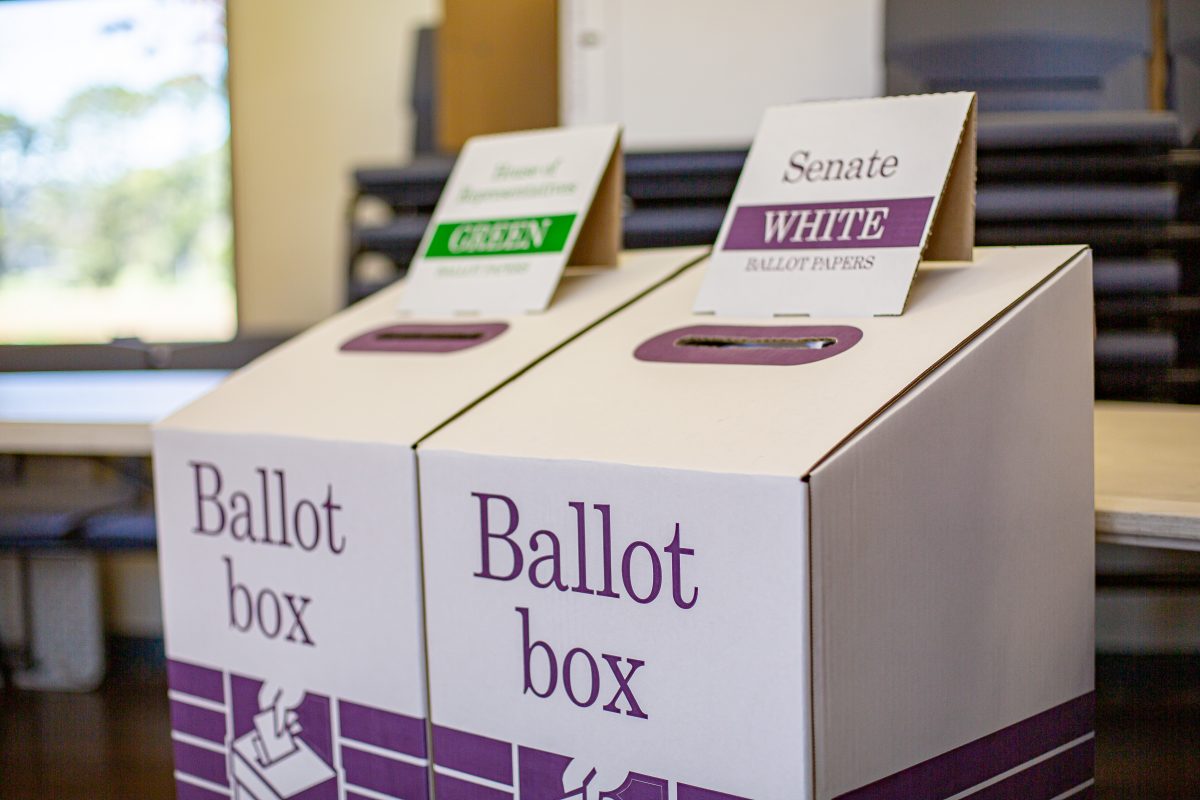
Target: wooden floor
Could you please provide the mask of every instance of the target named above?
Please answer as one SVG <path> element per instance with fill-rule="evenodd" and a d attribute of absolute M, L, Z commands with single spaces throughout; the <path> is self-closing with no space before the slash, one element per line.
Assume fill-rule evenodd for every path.
<path fill-rule="evenodd" d="M 1200 797 L 1200 657 L 1126 657 L 1104 656 L 1097 660 L 1097 799 L 1104 800 L 1196 800 Z"/>
<path fill-rule="evenodd" d="M 109 678 L 99 691 L 87 694 L 9 691 L 0 690 L 0 800 L 150 800 L 174 798 L 165 674 L 149 666 L 134 666 L 111 670 Z"/>
<path fill-rule="evenodd" d="M 85 695 L 0 691 L 0 800 L 151 800 L 173 798 L 165 680 L 158 670 L 146 665 L 116 669 L 100 692 Z M 1104 800 L 1188 800 L 1200 799 L 1200 658 L 1103 657 L 1098 661 L 1097 798 Z"/>

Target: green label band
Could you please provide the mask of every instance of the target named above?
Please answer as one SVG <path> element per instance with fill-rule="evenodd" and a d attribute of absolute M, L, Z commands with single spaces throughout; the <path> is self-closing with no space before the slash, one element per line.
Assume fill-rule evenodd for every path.
<path fill-rule="evenodd" d="M 437 226 L 425 257 L 458 257 L 561 252 L 565 246 L 576 214 L 441 223 Z"/>

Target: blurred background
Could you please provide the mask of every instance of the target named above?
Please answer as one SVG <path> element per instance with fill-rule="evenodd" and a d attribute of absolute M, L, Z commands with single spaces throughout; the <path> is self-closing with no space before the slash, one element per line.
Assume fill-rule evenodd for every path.
<path fill-rule="evenodd" d="M 1095 249 L 1097 398 L 1179 405 L 1200 404 L 1200 4 L 1192 0 L 1017 0 L 985 4 L 932 0 L 368 0 L 0 0 L 0 681 L 0 798 L 172 797 L 173 791 L 146 424 L 276 344 L 405 274 L 462 142 L 483 133 L 600 122 L 623 123 L 626 176 L 624 236 L 628 248 L 712 243 L 764 108 L 802 100 L 961 90 L 979 92 L 978 244 L 1087 243 Z M 1180 550 L 1101 544 L 1098 551 L 1098 798 L 1195 798 L 1200 791 L 1200 555 Z"/>

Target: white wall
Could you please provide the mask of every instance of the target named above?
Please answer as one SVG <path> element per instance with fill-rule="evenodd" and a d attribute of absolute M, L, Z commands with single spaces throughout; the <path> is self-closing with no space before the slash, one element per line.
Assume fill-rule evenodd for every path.
<path fill-rule="evenodd" d="M 352 187 L 351 171 L 355 166 L 401 163 L 411 155 L 412 118 L 409 106 L 416 28 L 440 18 L 439 0 L 307 0 L 303 4 L 281 0 L 229 0 L 228 13 L 236 266 L 240 325 L 243 333 L 297 331 L 335 312 L 343 304 L 346 262 L 346 210 Z"/>
<path fill-rule="evenodd" d="M 884 88 L 883 39 L 883 0 L 757 0 L 752 4 L 712 0 L 560 0 L 560 118 L 567 124 L 623 122 L 626 149 L 748 147 L 766 107 L 809 100 L 880 95 Z"/>

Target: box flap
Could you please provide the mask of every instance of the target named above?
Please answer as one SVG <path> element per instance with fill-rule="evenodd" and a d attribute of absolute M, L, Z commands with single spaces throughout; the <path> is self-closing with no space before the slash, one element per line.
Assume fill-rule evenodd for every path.
<path fill-rule="evenodd" d="M 765 112 L 715 244 L 711 263 L 693 308 L 698 312 L 766 317 L 797 314 L 870 316 L 902 314 L 920 261 L 970 261 L 974 239 L 975 157 L 975 95 L 971 92 L 831 101 L 772 107 Z"/>
<path fill-rule="evenodd" d="M 547 309 L 567 265 L 616 266 L 621 245 L 623 174 L 619 125 L 600 125 L 567 129 L 551 129 L 471 138 L 456 160 L 407 274 L 407 289 L 400 299 L 400 310 L 423 316 L 463 313 L 500 314 L 541 312 Z"/>
<path fill-rule="evenodd" d="M 424 448 L 534 458 L 591 460 L 635 465 L 721 472 L 803 476 L 848 437 L 901 396 L 922 377 L 1083 250 L 1081 246 L 977 249 L 974 264 L 947 262 L 922 264 L 907 312 L 901 317 L 855 318 L 809 318 L 787 322 L 694 316 L 689 309 L 705 270 L 699 264 L 587 333 L 423 443 Z M 702 325 L 731 326 L 733 342 L 713 342 L 712 331 L 689 334 L 682 361 L 639 360 L 634 351 L 665 333 Z M 713 363 L 732 360 L 728 353 L 757 363 Z M 862 338 L 846 344 L 854 331 Z"/>
<path fill-rule="evenodd" d="M 388 288 L 307 331 L 235 373 L 213 391 L 162 422 L 158 427 L 233 433 L 249 433 L 411 445 L 544 354 L 704 255 L 708 248 L 692 247 L 623 253 L 618 268 L 582 268 L 566 273 L 549 308 L 541 314 L 460 318 L 436 323 L 454 329 L 423 340 L 421 348 L 411 347 L 412 337 L 421 335 L 419 320 L 400 317 L 395 310 L 404 283 Z M 342 351 L 349 341 L 395 327 L 386 342 L 405 344 L 404 350 L 383 345 L 361 351 Z M 461 347 L 464 336 L 480 339 L 475 346 Z"/>

